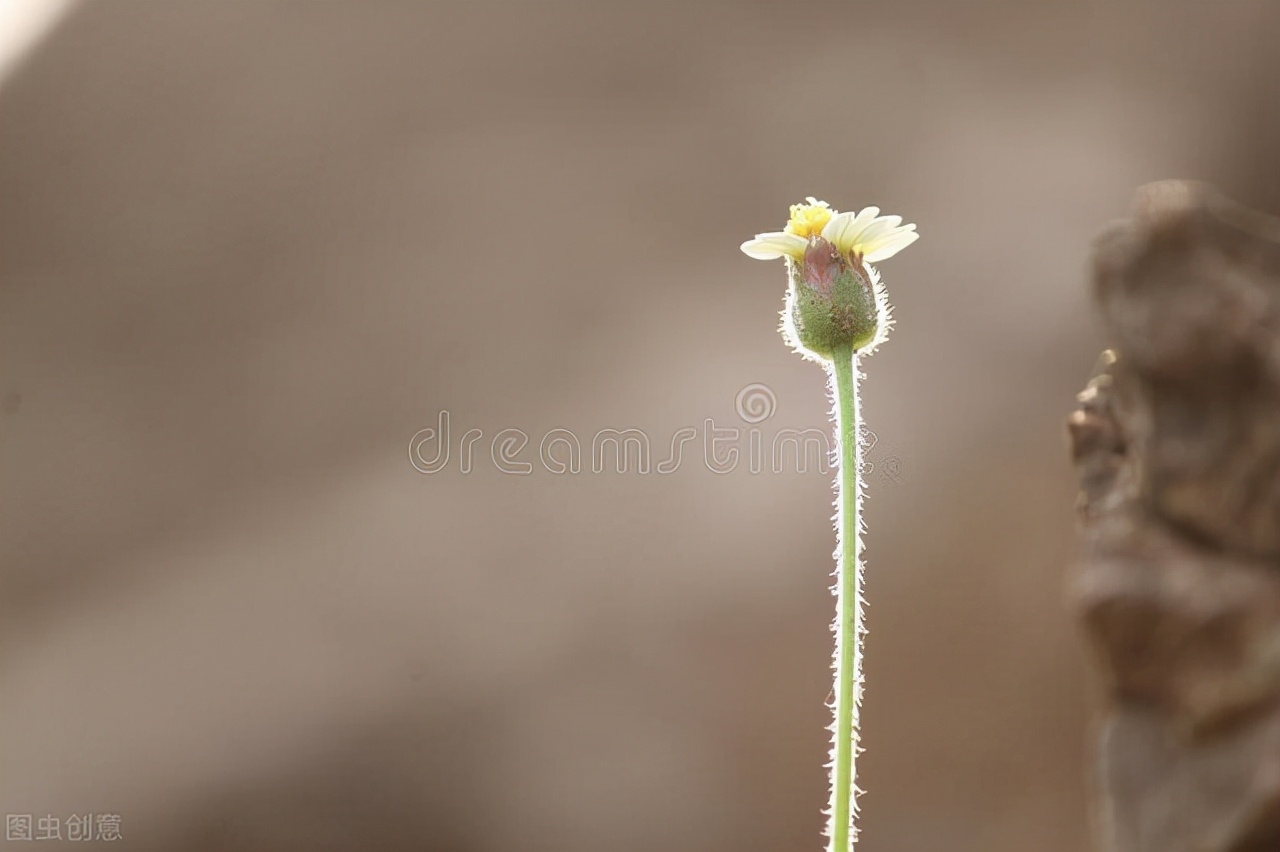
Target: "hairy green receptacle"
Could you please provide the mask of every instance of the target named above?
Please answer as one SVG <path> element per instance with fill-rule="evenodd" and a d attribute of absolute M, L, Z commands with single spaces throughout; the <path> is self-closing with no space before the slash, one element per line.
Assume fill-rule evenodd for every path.
<path fill-rule="evenodd" d="M 792 264 L 790 285 L 792 289 L 791 317 L 797 342 L 804 348 L 828 360 L 840 347 L 847 347 L 856 352 L 871 343 L 878 331 L 879 316 L 873 289 L 866 276 L 851 264 L 843 263 L 819 280 L 806 280 L 804 266 Z"/>

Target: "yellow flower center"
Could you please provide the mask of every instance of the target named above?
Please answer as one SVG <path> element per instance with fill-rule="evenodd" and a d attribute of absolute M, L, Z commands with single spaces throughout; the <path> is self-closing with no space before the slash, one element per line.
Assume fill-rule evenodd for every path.
<path fill-rule="evenodd" d="M 820 235 L 823 229 L 833 216 L 833 212 L 827 203 L 809 196 L 807 204 L 798 204 L 790 206 L 790 218 L 785 228 L 786 232 L 808 239 Z"/>

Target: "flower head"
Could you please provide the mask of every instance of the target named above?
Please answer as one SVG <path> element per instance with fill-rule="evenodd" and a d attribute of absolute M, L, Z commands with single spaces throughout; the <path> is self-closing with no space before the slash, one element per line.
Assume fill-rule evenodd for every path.
<path fill-rule="evenodd" d="M 807 203 L 791 205 L 789 219 L 783 231 L 760 234 L 740 246 L 746 255 L 758 259 L 786 258 L 790 285 L 782 330 L 787 339 L 801 354 L 828 361 L 839 351 L 868 352 L 884 340 L 891 322 L 887 297 L 872 263 L 889 258 L 919 238 L 914 224 L 902 225 L 900 216 L 879 216 L 879 208 L 870 207 L 856 213 L 835 211 L 826 203 L 809 196 Z"/>
<path fill-rule="evenodd" d="M 919 238 L 914 224 L 902 225 L 900 216 L 879 216 L 879 207 L 868 207 L 856 213 L 833 211 L 826 202 L 809 197 L 806 204 L 791 205 L 790 218 L 783 231 L 763 233 L 742 244 L 741 250 L 752 258 L 766 260 L 787 256 L 798 261 L 802 260 L 809 240 L 820 236 L 843 254 L 856 256 L 869 263 L 876 263 L 893 256 Z"/>

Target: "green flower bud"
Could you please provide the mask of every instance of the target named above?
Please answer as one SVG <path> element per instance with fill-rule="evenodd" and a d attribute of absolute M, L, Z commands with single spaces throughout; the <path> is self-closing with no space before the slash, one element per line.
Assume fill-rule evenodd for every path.
<path fill-rule="evenodd" d="M 876 338 L 881 326 L 880 310 L 871 274 L 858 255 L 844 254 L 824 238 L 819 236 L 810 238 L 802 259 L 788 261 L 789 289 L 783 331 L 792 345 L 829 361 L 836 351 L 847 348 L 855 352 L 870 345 Z"/>

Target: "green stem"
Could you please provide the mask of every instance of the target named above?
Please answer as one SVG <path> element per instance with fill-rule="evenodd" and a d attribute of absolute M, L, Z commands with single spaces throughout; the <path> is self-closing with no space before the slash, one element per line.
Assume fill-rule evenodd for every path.
<path fill-rule="evenodd" d="M 856 809 L 856 757 L 858 749 L 858 705 L 860 700 L 862 611 L 861 600 L 861 482 L 862 449 L 859 434 L 858 364 L 856 355 L 850 347 L 843 347 L 832 354 L 838 416 L 837 433 L 840 449 L 838 518 L 839 556 L 836 572 L 837 613 L 833 628 L 835 639 L 834 667 L 835 671 L 833 743 L 831 757 L 830 852 L 852 852 L 856 831 L 852 824 Z"/>

